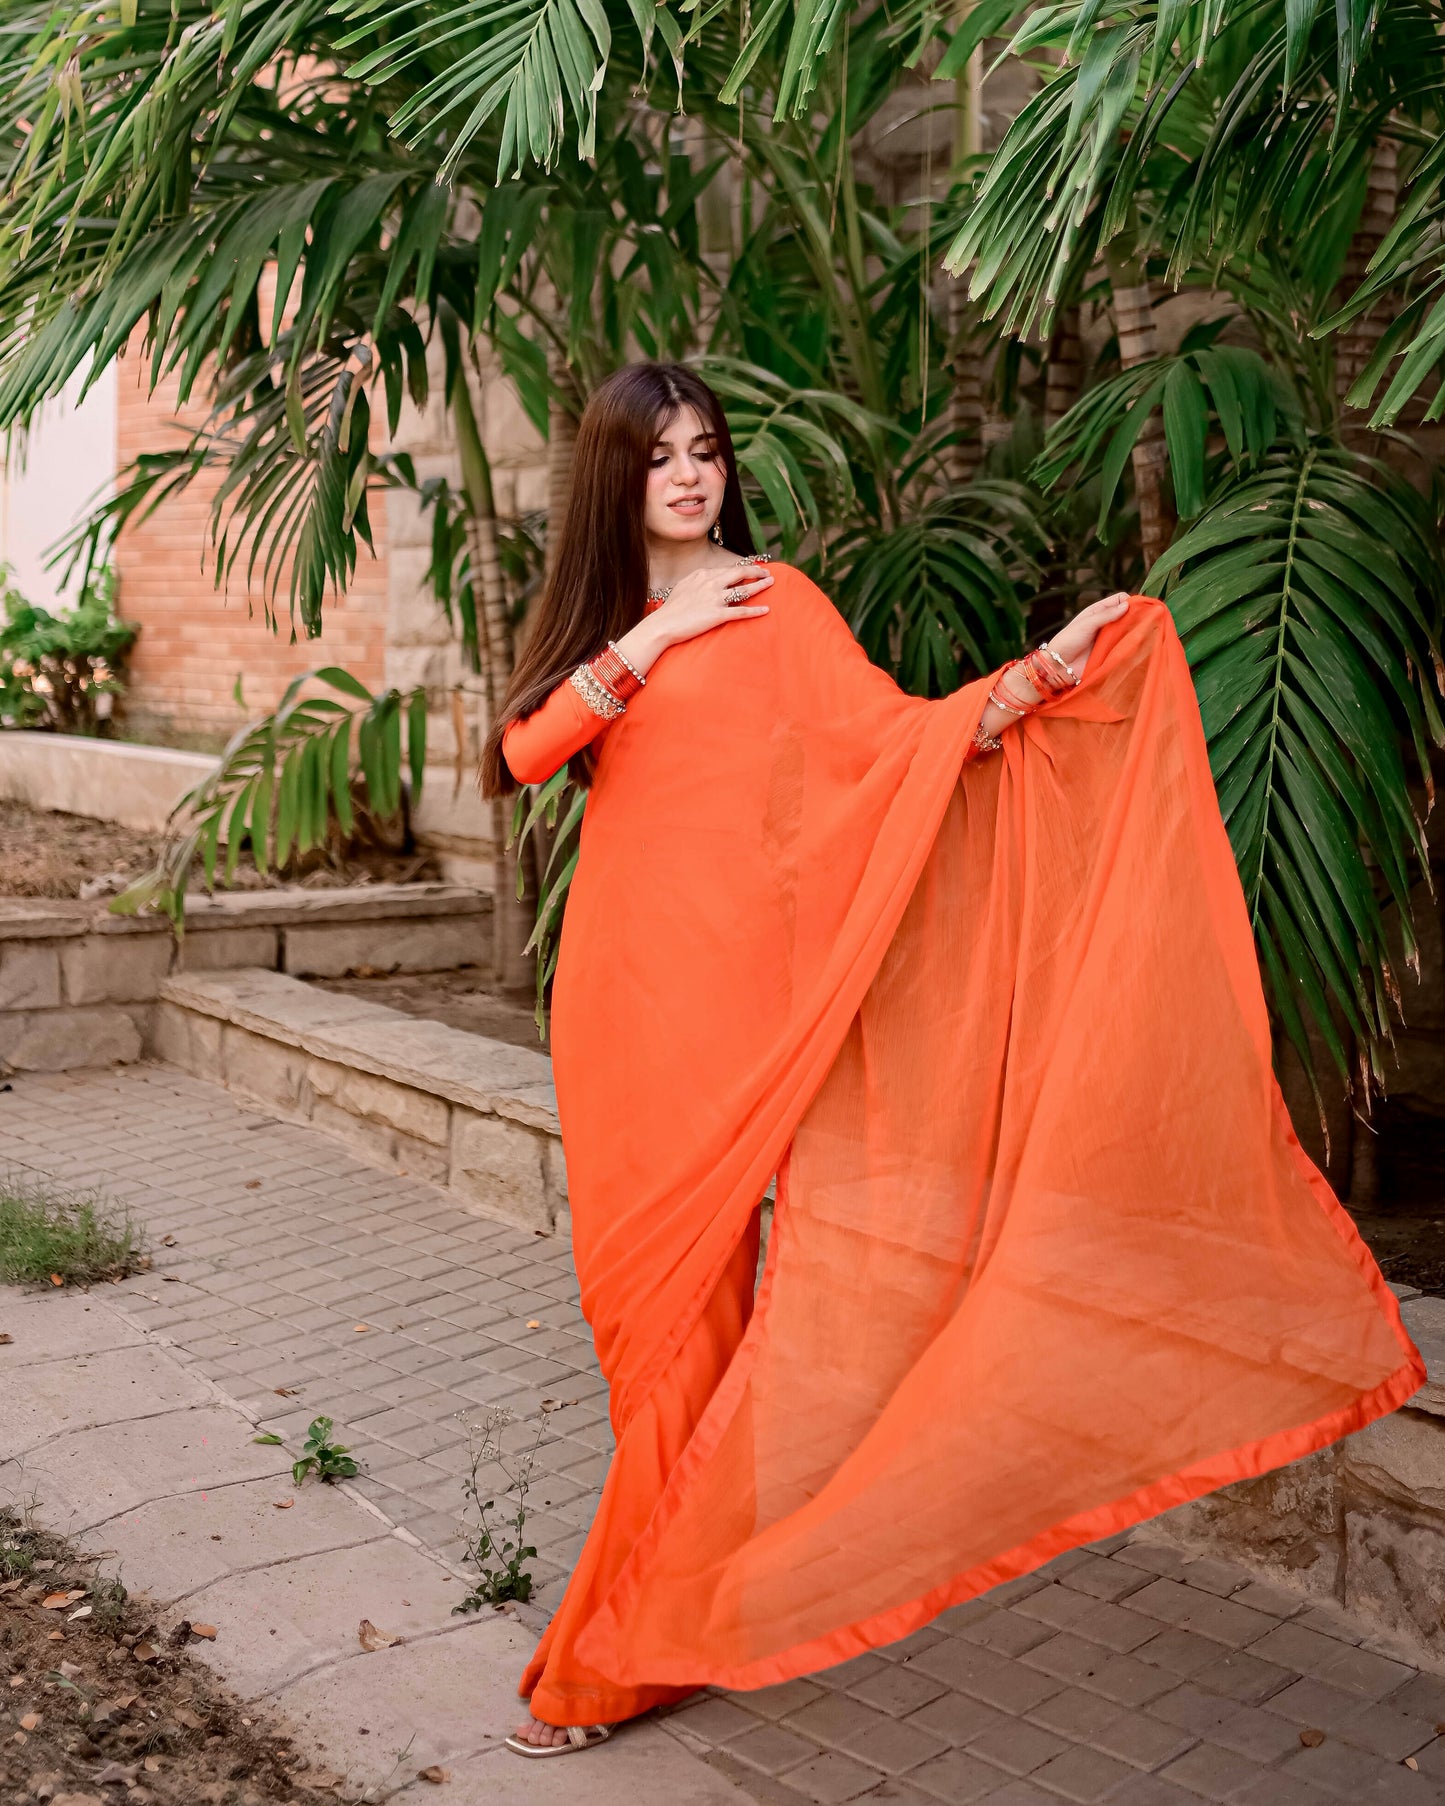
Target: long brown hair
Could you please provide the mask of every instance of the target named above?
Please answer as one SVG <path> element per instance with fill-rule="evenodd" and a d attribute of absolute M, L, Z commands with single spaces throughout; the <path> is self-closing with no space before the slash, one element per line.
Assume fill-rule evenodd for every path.
<path fill-rule="evenodd" d="M 725 466 L 725 487 L 718 523 L 725 546 L 744 556 L 755 550 L 745 511 L 729 428 L 718 396 L 693 370 L 676 363 L 639 362 L 621 368 L 601 383 L 588 400 L 579 425 L 570 495 L 551 576 L 481 755 L 480 780 L 483 796 L 494 797 L 517 787 L 501 753 L 501 736 L 509 723 L 534 711 L 572 671 L 642 620 L 649 574 L 643 515 L 649 463 L 658 436 L 684 406 L 692 406 L 713 436 Z M 571 761 L 571 770 L 584 783 L 590 782 L 594 760 L 587 749 Z"/>

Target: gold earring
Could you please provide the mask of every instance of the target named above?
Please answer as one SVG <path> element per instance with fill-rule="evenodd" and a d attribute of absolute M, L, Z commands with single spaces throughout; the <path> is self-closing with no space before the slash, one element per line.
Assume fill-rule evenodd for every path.
<path fill-rule="evenodd" d="M 716 544 L 720 546 L 723 544 L 723 538 L 719 522 L 715 520 L 709 531 L 709 538 Z"/>

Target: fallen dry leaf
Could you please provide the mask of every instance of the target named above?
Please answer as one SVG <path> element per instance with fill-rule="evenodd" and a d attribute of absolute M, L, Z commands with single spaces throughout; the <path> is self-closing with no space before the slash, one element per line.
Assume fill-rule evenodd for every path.
<path fill-rule="evenodd" d="M 87 1604 L 79 1607 L 74 1611 L 68 1614 L 67 1621 L 72 1622 L 92 1616 L 93 1607 Z"/>
<path fill-rule="evenodd" d="M 59 1664 L 58 1671 L 64 1679 L 73 1679 L 81 1674 L 82 1670 L 79 1665 L 63 1659 Z"/>
<path fill-rule="evenodd" d="M 12 1334 L 8 1332 L 0 1332 L 0 1345 L 9 1345 L 13 1343 L 14 1339 Z"/>
<path fill-rule="evenodd" d="M 110 1761 L 92 1777 L 99 1785 L 120 1785 L 130 1787 L 135 1786 L 137 1771 L 134 1765 L 127 1766 L 115 1761 Z"/>
<path fill-rule="evenodd" d="M 1307 1728 L 1300 1731 L 1299 1740 L 1303 1746 L 1311 1748 L 1318 1747 L 1326 1741 L 1326 1733 L 1316 1728 Z"/>
<path fill-rule="evenodd" d="M 0 1598 L 18 1590 L 25 1584 L 22 1578 L 18 1578 L 0 1584 Z"/>
<path fill-rule="evenodd" d="M 361 1647 L 368 1652 L 374 1652 L 399 1643 L 402 1639 L 379 1630 L 369 1619 L 364 1618 L 359 1622 L 358 1635 Z"/>
<path fill-rule="evenodd" d="M 259 1189 L 262 1183 L 261 1179 L 253 1179 L 244 1182 L 244 1189 Z"/>
<path fill-rule="evenodd" d="M 147 1773 L 155 1773 L 160 1770 L 161 1762 L 158 1756 L 151 1754 L 144 1757 L 143 1767 Z"/>
<path fill-rule="evenodd" d="M 50 1281 L 53 1286 L 60 1287 L 65 1284 L 63 1276 L 57 1273 L 50 1274 Z"/>
<path fill-rule="evenodd" d="M 21 1728 L 27 1732 L 35 1730 L 40 1722 L 40 1715 L 35 1712 L 30 1712 L 21 1717 L 18 1722 Z"/>
<path fill-rule="evenodd" d="M 526 1327 L 530 1329 L 541 1328 L 540 1320 L 534 1319 L 526 1320 Z"/>
<path fill-rule="evenodd" d="M 71 1604 L 76 1600 L 84 1596 L 84 1588 L 66 1591 L 59 1591 L 46 1595 L 41 1602 L 43 1609 L 51 1610 L 60 1609 Z"/>
<path fill-rule="evenodd" d="M 15 1674 L 10 1677 L 9 1685 L 13 1690 L 24 1685 L 25 1679 L 24 1674 Z"/>
<path fill-rule="evenodd" d="M 286 1510 L 294 1507 L 294 1499 L 289 1498 L 281 1501 L 272 1501 L 273 1508 L 279 1510 Z"/>
<path fill-rule="evenodd" d="M 65 1640 L 65 1634 L 60 1628 L 49 1632 L 48 1640 L 57 1642 Z"/>
<path fill-rule="evenodd" d="M 182 1706 L 175 1708 L 174 1715 L 178 1722 L 190 1729 L 197 1730 L 204 1728 L 205 1720 L 191 1709 Z"/>
<path fill-rule="evenodd" d="M 369 1329 L 369 1325 L 365 1323 L 359 1323 L 353 1326 L 353 1333 L 366 1333 Z"/>
<path fill-rule="evenodd" d="M 152 1644 L 146 1641 L 136 1643 L 132 1651 L 133 1658 L 143 1663 L 151 1663 L 158 1660 L 161 1652 Z"/>
<path fill-rule="evenodd" d="M 164 1274 L 162 1277 L 162 1283 L 179 1283 L 178 1277 L 170 1274 Z"/>
<path fill-rule="evenodd" d="M 276 1395 L 286 1397 L 299 1396 L 300 1388 L 294 1387 L 281 1386 L 273 1389 Z"/>
<path fill-rule="evenodd" d="M 177 1238 L 171 1234 L 167 1234 L 161 1239 L 164 1246 L 174 1246 L 177 1242 Z"/>
<path fill-rule="evenodd" d="M 450 1780 L 450 1771 L 437 1765 L 431 1765 L 418 1771 L 417 1779 L 440 1786 Z"/>
<path fill-rule="evenodd" d="M 23 1745 L 28 1742 L 28 1736 L 26 1732 L 18 1730 L 13 1733 L 12 1740 L 16 1745 Z"/>
<path fill-rule="evenodd" d="M 56 1566 L 58 1562 L 54 1559 L 44 1559 L 46 1560 L 36 1561 L 33 1565 L 33 1570 L 38 1573 L 52 1571 Z"/>
<path fill-rule="evenodd" d="M 541 1402 L 541 1410 L 545 1415 L 577 1404 L 579 1400 L 573 1399 L 558 1400 L 544 1397 Z"/>
<path fill-rule="evenodd" d="M 204 1640 L 215 1640 L 217 1635 L 217 1627 L 209 1624 L 192 1623 L 191 1630 L 193 1635 Z"/>
<path fill-rule="evenodd" d="M 1409 1756 L 1404 1759 L 1404 1766 L 1413 1771 L 1418 1772 L 1419 1765 L 1417 1759 L 1413 1756 Z"/>

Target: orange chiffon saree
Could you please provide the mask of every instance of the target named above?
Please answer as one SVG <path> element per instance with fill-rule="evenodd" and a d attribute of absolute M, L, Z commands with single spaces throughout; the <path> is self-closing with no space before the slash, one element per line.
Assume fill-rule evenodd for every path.
<path fill-rule="evenodd" d="M 1142 597 L 1099 638 L 1080 687 L 1007 733 L 1002 754 L 968 757 L 988 680 L 935 703 L 908 697 L 868 661 L 828 599 L 796 569 L 775 565 L 769 612 L 670 649 L 601 740 L 554 987 L 553 1052 L 583 1302 L 610 1391 L 618 1448 L 592 1531 L 563 1603 L 520 1686 L 537 1716 L 560 1725 L 619 1719 L 707 1684 L 755 1688 L 845 1659 L 1061 1552 L 1315 1449 L 1403 1403 L 1425 1378 L 1391 1292 L 1290 1125 L 1271 1071 L 1270 1038 L 1246 908 L 1217 804 L 1187 662 L 1165 607 Z M 545 777 L 600 727 L 566 685 L 504 743 L 519 780 Z M 777 1172 L 775 1225 L 754 1309 L 757 1202 Z"/>

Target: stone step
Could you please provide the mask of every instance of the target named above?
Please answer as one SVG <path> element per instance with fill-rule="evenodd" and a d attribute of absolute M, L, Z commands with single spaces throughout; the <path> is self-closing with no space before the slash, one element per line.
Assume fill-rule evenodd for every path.
<path fill-rule="evenodd" d="M 481 1214 L 547 1235 L 567 1232 L 566 1183 L 550 1061 L 544 1054 L 403 1014 L 379 1004 L 326 992 L 272 969 L 244 968 L 218 972 L 176 974 L 161 982 L 147 1047 L 152 1056 L 268 1106 L 276 1113 L 330 1131 L 382 1164 L 445 1187 Z"/>

